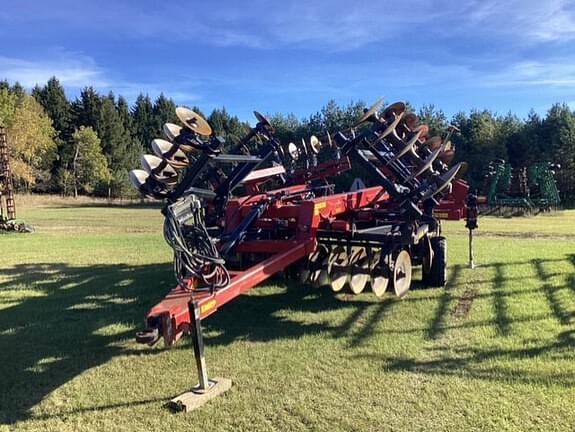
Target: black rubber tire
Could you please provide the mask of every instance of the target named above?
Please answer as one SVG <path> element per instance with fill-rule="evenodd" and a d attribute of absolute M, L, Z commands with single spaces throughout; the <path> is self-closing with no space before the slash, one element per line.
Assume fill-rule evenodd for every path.
<path fill-rule="evenodd" d="M 447 239 L 441 236 L 430 238 L 431 247 L 434 254 L 432 263 L 430 268 L 428 268 L 424 265 L 422 269 L 422 280 L 424 284 L 434 287 L 444 287 L 447 282 Z"/>

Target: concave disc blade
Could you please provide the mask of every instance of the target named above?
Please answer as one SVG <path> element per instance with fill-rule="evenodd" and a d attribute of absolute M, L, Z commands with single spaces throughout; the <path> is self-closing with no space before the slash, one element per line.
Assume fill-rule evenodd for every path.
<path fill-rule="evenodd" d="M 412 112 L 408 112 L 404 117 L 404 123 L 409 129 L 413 131 L 419 124 L 419 120 L 417 115 Z"/>
<path fill-rule="evenodd" d="M 351 267 L 351 274 L 349 284 L 351 291 L 355 294 L 360 294 L 365 288 L 369 280 L 369 259 L 366 252 L 365 248 L 359 248 L 352 260 L 353 264 Z"/>
<path fill-rule="evenodd" d="M 462 163 L 461 161 L 461 167 L 458 171 L 454 178 L 454 180 L 457 180 L 462 178 L 467 172 L 469 167 L 467 162 L 463 161 Z"/>
<path fill-rule="evenodd" d="M 349 259 L 345 248 L 338 246 L 331 252 L 329 260 L 330 261 L 329 270 L 329 276 L 331 289 L 335 292 L 341 291 L 344 287 L 347 281 L 349 275 L 348 270 L 348 263 Z"/>
<path fill-rule="evenodd" d="M 385 293 L 389 284 L 389 277 L 390 273 L 387 260 L 386 260 L 384 254 L 379 253 L 374 256 L 370 282 L 372 290 L 377 297 L 382 297 Z"/>
<path fill-rule="evenodd" d="M 314 253 L 310 256 L 308 264 L 310 269 L 309 281 L 314 287 L 319 287 L 319 279 L 322 269 L 324 260 L 328 257 L 329 254 L 326 247 L 321 244 Z"/>
<path fill-rule="evenodd" d="M 402 298 L 406 295 L 409 290 L 411 285 L 412 269 L 411 260 L 410 256 L 408 252 L 403 249 L 398 255 L 395 261 L 393 275 L 393 284 L 396 295 L 400 298 Z"/>
<path fill-rule="evenodd" d="M 352 127 L 355 127 L 363 123 L 371 117 L 380 110 L 380 109 L 383 104 L 384 98 L 380 98 L 356 121 Z"/>
<path fill-rule="evenodd" d="M 155 154 L 159 157 L 164 159 L 169 164 L 174 168 L 179 169 L 183 169 L 189 165 L 189 160 L 183 151 L 181 151 L 178 145 L 162 139 L 153 139 L 151 147 Z"/>
<path fill-rule="evenodd" d="M 212 128 L 208 123 L 201 115 L 186 107 L 181 106 L 176 108 L 176 114 L 180 121 L 190 130 L 198 134 L 198 135 L 209 136 L 212 134 Z"/>
<path fill-rule="evenodd" d="M 439 155 L 439 159 L 447 165 L 451 164 L 451 163 L 453 160 L 455 155 L 455 151 L 453 150 L 446 150 L 441 154 Z"/>

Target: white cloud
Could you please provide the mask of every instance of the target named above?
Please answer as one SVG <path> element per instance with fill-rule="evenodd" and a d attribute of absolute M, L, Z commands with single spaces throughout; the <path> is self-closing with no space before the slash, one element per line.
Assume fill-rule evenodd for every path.
<path fill-rule="evenodd" d="M 470 6 L 468 15 L 461 17 L 463 26 L 478 30 L 480 34 L 491 33 L 505 35 L 515 42 L 522 41 L 526 43 L 560 41 L 567 42 L 575 37 L 575 13 L 573 0 L 482 0 Z M 469 17 L 469 22 L 465 19 Z"/>
<path fill-rule="evenodd" d="M 255 0 L 236 4 L 218 1 L 198 3 L 180 0 L 158 3 L 151 2 L 133 3 L 104 0 L 97 2 L 80 2 L 72 0 L 56 0 L 42 7 L 31 0 L 21 0 L 10 6 L 11 12 L 0 11 L 0 21 L 22 25 L 49 24 L 84 33 L 104 34 L 108 37 L 161 40 L 181 44 L 192 53 L 196 45 L 239 46 L 254 48 L 303 47 L 334 50 L 350 50 L 372 43 L 388 41 L 403 41 L 405 37 L 430 35 L 458 41 L 472 37 L 492 41 L 496 37 L 501 45 L 523 43 L 560 42 L 575 38 L 575 11 L 573 0 L 471 0 L 460 2 L 449 0 L 413 0 L 409 2 L 361 0 L 352 2 L 341 0 L 285 0 L 278 4 L 264 0 Z M 32 6 L 36 11 L 34 15 L 28 13 Z"/>
<path fill-rule="evenodd" d="M 50 59 L 32 60 L 0 56 L 0 71 L 1 77 L 13 81 L 18 81 L 25 87 L 33 87 L 37 84 L 43 85 L 47 80 L 53 76 L 57 76 L 63 85 L 74 87 L 80 87 L 86 85 L 103 86 L 107 85 L 102 72 L 91 58 L 83 56 L 60 52 Z"/>
<path fill-rule="evenodd" d="M 122 95 L 132 102 L 140 92 L 155 97 L 162 93 L 176 100 L 188 103 L 201 99 L 198 94 L 189 90 L 195 86 L 189 82 L 142 82 L 113 78 L 107 70 L 99 66 L 93 58 L 87 56 L 58 49 L 50 53 L 49 58 L 33 59 L 28 59 L 0 56 L 0 79 L 6 79 L 10 82 L 18 82 L 26 88 L 31 88 L 38 84 L 42 87 L 51 77 L 56 76 L 62 85 L 73 94 L 77 94 L 78 90 L 90 85 L 104 93 L 111 91 L 118 95 Z"/>
<path fill-rule="evenodd" d="M 547 62 L 531 61 L 518 62 L 510 65 L 500 71 L 492 73 L 484 77 L 483 82 L 486 86 L 513 86 L 532 87 L 536 86 L 562 88 L 575 88 L 575 63 L 555 60 Z"/>

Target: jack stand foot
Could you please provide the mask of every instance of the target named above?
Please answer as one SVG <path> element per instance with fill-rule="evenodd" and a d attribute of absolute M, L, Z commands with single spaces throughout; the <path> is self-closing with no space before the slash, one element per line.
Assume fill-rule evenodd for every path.
<path fill-rule="evenodd" d="M 202 406 L 210 400 L 228 391 L 232 386 L 232 380 L 225 378 L 218 377 L 209 380 L 209 385 L 207 390 L 202 390 L 198 387 L 196 387 L 189 392 L 187 392 L 171 400 L 168 405 L 173 410 L 179 412 L 189 412 Z"/>

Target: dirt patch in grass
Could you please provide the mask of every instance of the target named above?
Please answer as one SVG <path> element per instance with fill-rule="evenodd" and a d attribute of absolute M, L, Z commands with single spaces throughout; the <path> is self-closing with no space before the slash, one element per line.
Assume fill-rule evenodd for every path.
<path fill-rule="evenodd" d="M 469 314 L 473 302 L 477 296 L 478 290 L 474 288 L 465 291 L 459 300 L 452 312 L 452 316 L 456 318 L 465 318 Z"/>

